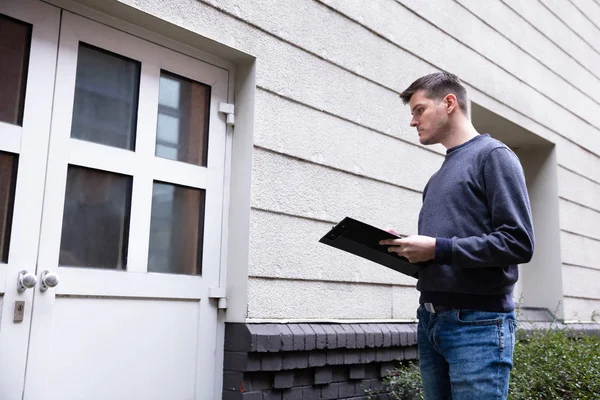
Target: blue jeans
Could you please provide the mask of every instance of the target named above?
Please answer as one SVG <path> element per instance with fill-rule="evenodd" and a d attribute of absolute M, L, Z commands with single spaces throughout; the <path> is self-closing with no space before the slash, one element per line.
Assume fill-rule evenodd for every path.
<path fill-rule="evenodd" d="M 425 400 L 507 399 L 509 378 L 512 364 L 516 325 L 515 312 L 503 313 L 461 309 L 431 313 L 422 306 L 417 310 L 418 324 L 418 352 Z"/>

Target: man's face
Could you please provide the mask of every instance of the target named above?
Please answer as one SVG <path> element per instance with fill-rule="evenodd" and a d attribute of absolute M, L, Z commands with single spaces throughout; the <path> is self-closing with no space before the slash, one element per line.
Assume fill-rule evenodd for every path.
<path fill-rule="evenodd" d="M 439 143 L 449 134 L 448 129 L 448 118 L 444 101 L 436 101 L 428 98 L 423 90 L 419 90 L 411 96 L 410 103 L 409 101 L 412 117 L 410 126 L 416 128 L 418 132 L 420 143 L 424 145 L 430 145 Z"/>

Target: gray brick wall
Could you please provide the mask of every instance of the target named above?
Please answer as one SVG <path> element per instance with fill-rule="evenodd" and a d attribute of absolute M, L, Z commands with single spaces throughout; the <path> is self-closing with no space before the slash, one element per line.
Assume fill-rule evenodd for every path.
<path fill-rule="evenodd" d="M 226 324 L 223 382 L 223 400 L 265 400 L 269 399 L 286 400 L 338 399 L 367 400 L 365 389 L 380 389 L 384 375 L 402 360 L 413 360 L 417 358 L 416 324 L 314 324 Z M 519 336 L 526 336 L 534 328 L 545 329 L 565 327 L 562 323 L 548 321 L 519 321 Z M 598 324 L 569 324 L 573 335 L 600 335 Z M 377 399 L 392 399 L 388 395 L 380 394 Z"/>
<path fill-rule="evenodd" d="M 383 377 L 400 360 L 416 359 L 416 327 L 412 324 L 314 324 L 227 324 L 225 334 L 224 379 L 223 399 L 279 400 L 366 399 L 365 390 L 379 388 Z M 382 394 L 381 399 L 388 398 Z"/>

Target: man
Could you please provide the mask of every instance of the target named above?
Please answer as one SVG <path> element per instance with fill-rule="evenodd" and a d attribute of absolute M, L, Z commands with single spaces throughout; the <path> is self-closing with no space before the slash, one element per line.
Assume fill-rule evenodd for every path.
<path fill-rule="evenodd" d="M 517 156 L 505 145 L 486 134 L 479 135 L 468 118 L 466 90 L 456 76 L 448 73 L 436 73 L 420 77 L 401 94 L 404 104 L 409 103 L 412 115 L 411 126 L 416 128 L 422 145 L 441 143 L 447 150 L 443 165 L 430 179 L 423 192 L 423 203 L 418 222 L 419 235 L 382 241 L 381 245 L 389 245 L 388 251 L 395 252 L 413 262 L 420 262 L 423 266 L 418 274 L 417 288 L 420 292 L 418 339 L 419 356 L 425 399 L 484 399 L 503 399 L 507 397 L 516 323 L 512 293 L 518 274 L 517 264 L 529 262 L 533 254 L 534 240 L 530 207 L 523 171 Z"/>

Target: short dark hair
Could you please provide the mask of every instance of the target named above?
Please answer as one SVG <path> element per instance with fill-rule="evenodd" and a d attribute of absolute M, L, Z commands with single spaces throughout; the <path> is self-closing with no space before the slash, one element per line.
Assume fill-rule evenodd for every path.
<path fill-rule="evenodd" d="M 459 107 L 467 117 L 468 113 L 467 104 L 468 99 L 466 90 L 457 76 L 447 72 L 437 72 L 420 77 L 416 80 L 406 89 L 400 95 L 404 105 L 408 104 L 413 94 L 420 90 L 424 91 L 426 96 L 433 100 L 441 100 L 447 95 L 451 93 L 455 95 L 457 99 Z"/>

